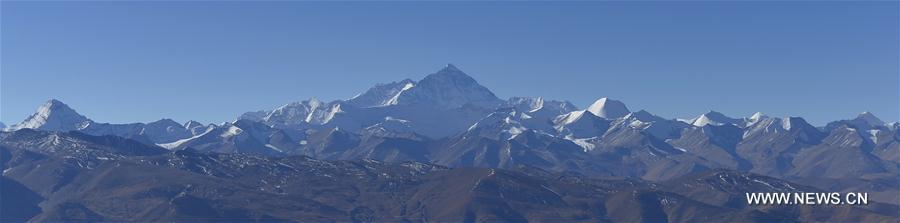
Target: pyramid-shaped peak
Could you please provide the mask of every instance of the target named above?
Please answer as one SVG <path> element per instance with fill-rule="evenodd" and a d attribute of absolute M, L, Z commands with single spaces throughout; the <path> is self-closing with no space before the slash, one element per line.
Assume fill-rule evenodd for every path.
<path fill-rule="evenodd" d="M 454 64 L 450 63 L 449 63 L 440 71 L 445 72 L 463 72 L 457 68 Z"/>
<path fill-rule="evenodd" d="M 870 125 L 877 126 L 881 126 L 885 124 L 885 122 L 880 119 L 873 114 L 867 111 L 859 114 L 856 119 L 862 120 L 869 124 Z"/>
<path fill-rule="evenodd" d="M 599 99 L 592 104 L 587 108 L 587 111 L 590 112 L 599 117 L 610 119 L 620 118 L 626 116 L 630 112 L 623 102 L 615 100 L 604 97 Z"/>
<path fill-rule="evenodd" d="M 397 95 L 396 99 L 394 104 L 428 104 L 441 108 L 458 108 L 464 105 L 473 105 L 478 107 L 493 108 L 504 102 L 498 98 L 487 88 L 481 85 L 473 78 L 464 73 L 452 64 L 448 64 L 447 66 L 435 73 L 428 75 L 417 83 L 414 87 L 408 88 Z"/>
<path fill-rule="evenodd" d="M 429 79 L 441 78 L 448 77 L 456 79 L 462 79 L 468 81 L 475 82 L 475 80 L 457 67 L 452 64 L 448 64 L 443 68 L 436 72 L 425 77 L 422 81 L 425 81 Z"/>
<path fill-rule="evenodd" d="M 37 112 L 39 113 L 43 111 L 43 112 L 62 111 L 70 111 L 74 112 L 74 109 L 72 109 L 66 104 L 56 99 L 49 99 L 49 100 L 39 107 Z"/>
<path fill-rule="evenodd" d="M 64 103 L 55 99 L 50 99 L 38 108 L 36 112 L 27 118 L 22 122 L 12 127 L 11 130 L 25 129 L 23 128 L 38 129 L 52 131 L 68 131 L 81 129 L 87 127 L 92 121 L 84 116 L 81 115 Z"/>
<path fill-rule="evenodd" d="M 73 113 L 77 114 L 77 112 L 66 104 L 58 100 L 54 99 L 49 99 L 49 100 L 39 107 L 35 114 L 39 114 L 62 113 Z"/>

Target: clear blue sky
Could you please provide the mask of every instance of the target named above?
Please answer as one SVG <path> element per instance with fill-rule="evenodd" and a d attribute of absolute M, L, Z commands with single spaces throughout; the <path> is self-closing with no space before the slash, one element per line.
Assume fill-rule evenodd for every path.
<path fill-rule="evenodd" d="M 500 96 L 541 96 L 554 99 L 568 99 L 582 108 L 601 96 L 623 100 L 632 110 L 643 109 L 668 118 L 692 117 L 712 109 L 738 118 L 759 111 L 776 116 L 801 116 L 815 124 L 854 116 L 868 110 L 890 122 L 900 117 L 898 67 L 900 8 L 897 1 L 871 2 L 571 2 L 561 3 L 539 2 L 330 2 L 151 2 L 129 3 L 97 2 L 1 2 L 2 47 L 0 120 L 8 124 L 21 121 L 48 98 L 58 98 L 95 121 L 119 123 L 152 121 L 167 117 L 180 121 L 192 119 L 207 122 L 231 121 L 245 111 L 268 109 L 290 102 L 315 97 L 324 100 L 347 99 L 377 83 L 411 78 L 416 80 L 452 62 Z"/>

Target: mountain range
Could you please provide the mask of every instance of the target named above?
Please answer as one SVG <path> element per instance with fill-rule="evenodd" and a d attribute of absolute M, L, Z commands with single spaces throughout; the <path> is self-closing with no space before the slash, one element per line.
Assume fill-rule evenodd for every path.
<path fill-rule="evenodd" d="M 0 143 L 5 181 L 14 186 L 3 190 L 19 190 L 21 202 L 35 205 L 29 210 L 18 210 L 11 220 L 56 221 L 88 220 L 218 221 L 237 218 L 243 221 L 282 221 L 302 219 L 314 221 L 610 221 L 706 221 L 713 219 L 744 221 L 897 221 L 900 191 L 900 123 L 886 123 L 870 113 L 816 127 L 799 117 L 770 117 L 760 113 L 737 119 L 711 110 L 692 119 L 667 119 L 643 110 L 633 111 L 620 101 L 603 97 L 582 110 L 568 101 L 523 97 L 502 99 L 455 66 L 448 66 L 417 81 L 407 79 L 375 86 L 350 99 L 325 102 L 313 99 L 289 103 L 271 110 L 247 112 L 231 122 L 208 124 L 191 121 L 182 124 L 166 118 L 150 123 L 112 124 L 94 122 L 58 100 L 50 100 L 22 122 L 4 128 Z M 864 207 L 794 207 L 770 208 L 737 204 L 744 192 L 764 190 L 868 192 L 877 204 Z M 128 201 L 129 206 L 116 206 L 117 201 Z M 730 188 L 709 191 L 704 188 Z"/>

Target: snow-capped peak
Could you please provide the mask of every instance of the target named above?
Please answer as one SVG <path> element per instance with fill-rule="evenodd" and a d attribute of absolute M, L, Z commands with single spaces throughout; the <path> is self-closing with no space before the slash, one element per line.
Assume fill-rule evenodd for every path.
<path fill-rule="evenodd" d="M 856 119 L 861 120 L 872 126 L 881 126 L 885 125 L 885 122 L 873 115 L 872 113 L 868 112 L 863 112 L 858 115 Z"/>
<path fill-rule="evenodd" d="M 451 64 L 448 64 L 446 67 L 433 74 L 428 75 L 417 83 L 412 87 L 400 93 L 392 103 L 400 105 L 418 104 L 431 106 L 444 109 L 452 109 L 459 108 L 465 105 L 472 105 L 487 108 L 494 108 L 502 103 L 489 89 L 481 85 L 474 79 Z"/>
<path fill-rule="evenodd" d="M 20 123 L 11 127 L 10 129 L 15 130 L 26 128 L 37 129 L 52 131 L 66 131 L 79 130 L 88 126 L 93 122 L 89 119 L 81 115 L 67 105 L 55 99 L 51 99 L 38 108 L 36 112 Z"/>
<path fill-rule="evenodd" d="M 691 124 L 695 126 L 701 127 L 707 125 L 712 125 L 719 126 L 729 124 L 738 124 L 742 120 L 728 117 L 723 114 L 713 111 L 711 111 L 701 115 L 693 120 Z"/>
<path fill-rule="evenodd" d="M 630 113 L 628 109 L 625 104 L 619 101 L 610 99 L 605 97 L 596 101 L 591 105 L 586 110 L 599 117 L 609 119 L 613 119 L 623 117 Z"/>

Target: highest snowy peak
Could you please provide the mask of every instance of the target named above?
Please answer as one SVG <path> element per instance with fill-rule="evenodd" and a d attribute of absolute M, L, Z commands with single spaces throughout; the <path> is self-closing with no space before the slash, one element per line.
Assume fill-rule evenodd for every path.
<path fill-rule="evenodd" d="M 468 105 L 472 105 L 485 108 L 494 108 L 502 102 L 492 92 L 452 64 L 448 64 L 443 69 L 428 75 L 418 82 L 408 79 L 400 81 L 377 85 L 360 94 L 346 101 L 347 104 L 362 108 L 391 106 L 396 105 L 421 105 L 443 109 L 455 109 Z M 247 114 L 249 118 L 254 114 Z"/>
<path fill-rule="evenodd" d="M 706 125 L 710 125 L 719 126 L 729 124 L 735 125 L 739 125 L 744 120 L 729 117 L 721 113 L 714 111 L 709 112 L 705 113 L 696 118 L 692 120 L 691 124 L 695 126 L 702 127 Z"/>
<path fill-rule="evenodd" d="M 54 99 L 50 99 L 36 110 L 37 111 L 20 123 L 10 127 L 11 130 L 16 130 L 25 128 L 46 130 L 51 131 L 66 131 L 79 130 L 85 128 L 93 123 L 90 119 L 78 113 L 67 105 L 60 101 Z"/>
<path fill-rule="evenodd" d="M 626 116 L 630 113 L 628 109 L 625 104 L 620 101 L 614 100 L 605 97 L 596 101 L 587 108 L 587 111 L 599 117 L 610 119 L 614 119 Z"/>
<path fill-rule="evenodd" d="M 453 109 L 462 107 L 467 104 L 481 107 L 490 108 L 495 107 L 503 102 L 498 97 L 487 88 L 481 85 L 474 79 L 450 63 L 446 67 L 433 74 L 428 75 L 412 87 L 402 91 L 392 103 L 402 105 L 426 105 L 444 109 Z"/>

